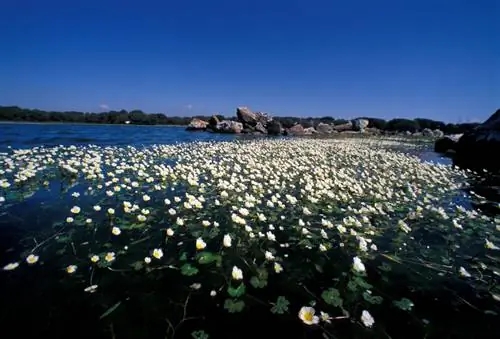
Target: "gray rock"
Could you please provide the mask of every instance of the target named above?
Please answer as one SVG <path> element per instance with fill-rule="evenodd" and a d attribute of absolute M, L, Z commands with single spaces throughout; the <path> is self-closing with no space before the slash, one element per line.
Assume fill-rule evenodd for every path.
<path fill-rule="evenodd" d="M 305 128 L 304 131 L 304 135 L 309 135 L 316 134 L 319 132 L 313 127 L 308 127 L 310 128 Z"/>
<path fill-rule="evenodd" d="M 444 132 L 440 131 L 442 130 L 437 129 L 433 131 L 433 136 L 436 138 L 443 138 L 444 136 Z"/>
<path fill-rule="evenodd" d="M 428 128 L 426 128 L 422 130 L 422 135 L 426 137 L 434 137 L 434 134 L 432 130 Z"/>
<path fill-rule="evenodd" d="M 353 125 L 354 130 L 362 132 L 367 128 L 369 124 L 369 120 L 365 119 L 355 119 Z"/>
<path fill-rule="evenodd" d="M 268 114 L 260 112 L 252 112 L 249 108 L 245 107 L 237 107 L 236 113 L 238 121 L 242 123 L 245 127 L 247 126 L 256 127 L 259 122 L 266 129 L 268 122 L 272 121 L 272 118 Z"/>
<path fill-rule="evenodd" d="M 187 127 L 186 130 L 189 131 L 202 131 L 206 130 L 209 123 L 205 121 L 200 119 L 195 118 L 191 120 L 191 121 Z"/>
<path fill-rule="evenodd" d="M 348 123 L 333 126 L 333 130 L 335 130 L 340 132 L 345 131 L 349 131 L 353 130 L 353 124 L 352 122 L 348 122 Z"/>
<path fill-rule="evenodd" d="M 255 130 L 256 131 L 263 134 L 267 134 L 267 130 L 261 122 L 258 122 L 254 128 Z"/>
<path fill-rule="evenodd" d="M 217 124 L 214 130 L 215 132 L 222 133 L 233 133 L 238 134 L 242 132 L 243 128 L 243 124 L 239 122 L 227 120 L 223 120 Z"/>
<path fill-rule="evenodd" d="M 267 131 L 269 135 L 282 135 L 283 133 L 283 129 L 281 123 L 277 121 L 273 120 L 274 121 L 269 122 L 267 127 Z"/>
<path fill-rule="evenodd" d="M 488 119 L 483 123 L 470 131 L 463 134 L 458 141 L 456 149 L 456 155 L 454 159 L 455 163 L 459 166 L 474 169 L 486 169 L 494 171 L 500 170 L 500 108 Z"/>
<path fill-rule="evenodd" d="M 328 134 L 332 133 L 333 129 L 333 127 L 329 124 L 324 123 L 320 122 L 316 127 L 316 130 L 320 133 L 324 134 Z"/>

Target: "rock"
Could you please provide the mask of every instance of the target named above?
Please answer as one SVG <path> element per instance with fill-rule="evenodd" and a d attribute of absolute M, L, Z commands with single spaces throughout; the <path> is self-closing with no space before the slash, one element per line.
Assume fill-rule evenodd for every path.
<path fill-rule="evenodd" d="M 191 120 L 191 121 L 187 127 L 186 130 L 189 131 L 205 131 L 209 123 L 205 121 L 200 119 L 195 118 Z"/>
<path fill-rule="evenodd" d="M 285 130 L 285 134 L 288 135 L 303 135 L 304 133 L 304 128 L 301 124 L 297 124 Z"/>
<path fill-rule="evenodd" d="M 338 125 L 333 126 L 333 130 L 340 131 L 338 132 L 347 131 L 353 130 L 353 123 L 351 122 L 347 122 L 349 123 Z"/>
<path fill-rule="evenodd" d="M 365 127 L 364 132 L 367 133 L 375 135 L 379 135 L 383 133 L 384 132 L 379 129 L 374 127 L 370 127 L 372 128 L 366 128 Z"/>
<path fill-rule="evenodd" d="M 305 128 L 304 131 L 304 135 L 309 135 L 316 134 L 319 132 L 313 127 L 308 127 L 310 128 Z"/>
<path fill-rule="evenodd" d="M 443 138 L 444 136 L 444 132 L 440 131 L 442 130 L 437 129 L 433 131 L 433 136 L 436 138 Z"/>
<path fill-rule="evenodd" d="M 316 127 L 317 132 L 324 134 L 328 134 L 332 133 L 333 129 L 333 127 L 329 124 L 324 123 L 320 122 Z"/>
<path fill-rule="evenodd" d="M 246 126 L 256 127 L 259 122 L 266 128 L 268 123 L 272 120 L 266 113 L 258 112 L 252 112 L 249 108 L 245 107 L 238 107 L 236 113 L 238 121 L 242 123 L 245 127 Z"/>
<path fill-rule="evenodd" d="M 219 122 L 216 126 L 214 131 L 220 133 L 234 133 L 238 134 L 242 132 L 243 128 L 243 124 L 239 122 L 227 120 L 224 120 Z"/>
<path fill-rule="evenodd" d="M 500 153 L 500 108 L 488 119 L 483 123 L 471 130 L 463 134 L 458 141 L 456 149 L 456 154 L 454 158 L 454 163 L 459 166 L 474 169 L 486 169 L 494 171 L 500 170 L 500 161 L 497 160 Z"/>
<path fill-rule="evenodd" d="M 438 153 L 445 153 L 456 152 L 457 140 L 447 136 L 448 137 L 444 137 L 437 139 L 434 145 L 434 151 Z"/>
<path fill-rule="evenodd" d="M 254 126 L 255 131 L 259 132 L 263 134 L 267 134 L 267 130 L 261 122 L 258 122 L 255 127 Z"/>
<path fill-rule="evenodd" d="M 428 128 L 424 128 L 426 129 L 423 129 L 421 133 L 422 133 L 423 136 L 428 137 L 434 137 L 434 134 L 432 130 Z"/>
<path fill-rule="evenodd" d="M 355 119 L 353 124 L 354 130 L 362 132 L 367 128 L 369 124 L 369 120 L 365 119 Z"/>
<path fill-rule="evenodd" d="M 281 123 L 277 121 L 273 120 L 274 121 L 269 122 L 267 128 L 267 133 L 270 135 L 282 135 L 283 133 L 283 129 Z"/>
<path fill-rule="evenodd" d="M 211 128 L 215 129 L 215 128 L 220 121 L 218 117 L 216 116 L 218 115 L 214 115 L 209 119 L 208 123 Z"/>

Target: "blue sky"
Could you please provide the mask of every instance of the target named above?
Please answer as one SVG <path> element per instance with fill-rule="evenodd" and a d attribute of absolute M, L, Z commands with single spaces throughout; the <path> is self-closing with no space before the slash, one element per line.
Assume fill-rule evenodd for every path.
<path fill-rule="evenodd" d="M 353 117 L 368 116 L 387 118 L 402 117 L 424 117 L 447 121 L 484 120 L 500 106 L 500 2 L 496 0 L 343 0 L 290 0 L 286 1 L 260 0 L 105 1 L 6 0 L 0 3 L 0 104 L 52 110 L 100 111 L 102 107 L 131 109 L 138 108 L 148 112 L 163 112 L 169 115 L 210 114 L 218 112 L 232 116 L 236 106 L 244 105 L 276 115 Z"/>

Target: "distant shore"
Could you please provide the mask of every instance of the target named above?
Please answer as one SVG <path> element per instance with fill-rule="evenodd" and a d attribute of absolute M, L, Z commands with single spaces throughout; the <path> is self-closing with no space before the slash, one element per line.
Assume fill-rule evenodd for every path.
<path fill-rule="evenodd" d="M 0 120 L 0 124 L 18 124 L 41 125 L 84 125 L 107 126 L 128 126 L 151 127 L 187 127 L 187 125 L 160 124 L 153 125 L 143 124 L 116 124 L 102 123 L 80 122 L 59 122 L 49 121 L 45 122 L 27 121 L 16 121 Z"/>

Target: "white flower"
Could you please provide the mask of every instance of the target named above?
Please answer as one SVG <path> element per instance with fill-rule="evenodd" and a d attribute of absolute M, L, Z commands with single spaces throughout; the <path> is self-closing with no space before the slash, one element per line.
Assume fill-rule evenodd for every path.
<path fill-rule="evenodd" d="M 471 277 L 471 274 L 467 271 L 466 270 L 464 267 L 460 267 L 459 271 L 460 275 L 467 278 Z"/>
<path fill-rule="evenodd" d="M 266 251 L 265 254 L 266 261 L 267 260 L 271 261 L 275 259 L 274 255 L 269 251 Z"/>
<path fill-rule="evenodd" d="M 204 220 L 203 219 L 202 224 L 205 228 L 206 227 L 210 226 L 210 221 Z"/>
<path fill-rule="evenodd" d="M 8 271 L 16 269 L 18 266 L 19 268 L 19 263 L 17 262 L 12 262 L 14 263 L 10 263 L 4 266 L 3 269 L 4 270 Z"/>
<path fill-rule="evenodd" d="M 84 221 L 88 224 L 92 223 L 92 219 L 90 218 L 88 218 Z"/>
<path fill-rule="evenodd" d="M 166 231 L 167 236 L 171 236 L 170 237 L 174 235 L 174 230 L 172 228 L 168 228 Z"/>
<path fill-rule="evenodd" d="M 242 280 L 243 278 L 243 274 L 242 270 L 237 267 L 238 266 L 233 266 L 232 273 L 232 278 L 235 280 Z"/>
<path fill-rule="evenodd" d="M 81 193 L 75 192 L 71 194 L 73 197 L 77 198 L 81 195 L 79 194 Z"/>
<path fill-rule="evenodd" d="M 267 239 L 271 241 L 276 241 L 276 238 L 274 234 L 270 231 L 269 231 L 265 234 L 267 235 Z"/>
<path fill-rule="evenodd" d="M 139 222 L 143 222 L 146 221 L 147 218 L 145 218 L 147 217 L 141 214 L 140 213 L 137 217 L 137 218 Z"/>
<path fill-rule="evenodd" d="M 276 273 L 278 273 L 278 274 L 282 272 L 283 270 L 283 269 L 282 265 L 276 262 L 274 263 L 274 267 L 273 267 Z"/>
<path fill-rule="evenodd" d="M 319 317 L 315 315 L 315 310 L 314 308 L 305 306 L 301 308 L 298 315 L 299 317 L 305 324 L 310 325 L 318 324 L 319 322 Z"/>
<path fill-rule="evenodd" d="M 332 319 L 330 315 L 327 313 L 322 311 L 320 312 L 321 318 L 321 320 L 327 323 L 331 323 L 331 319 Z"/>
<path fill-rule="evenodd" d="M 101 209 L 102 208 L 98 205 L 94 205 L 96 206 L 93 206 L 93 209 L 96 211 L 100 211 Z"/>
<path fill-rule="evenodd" d="M 498 246 L 497 246 L 492 242 L 487 239 L 485 240 L 486 242 L 485 247 L 489 249 L 496 250 L 500 249 Z"/>
<path fill-rule="evenodd" d="M 150 264 L 152 260 L 150 257 L 146 257 L 145 256 L 144 261 L 146 264 Z"/>
<path fill-rule="evenodd" d="M 90 293 L 94 293 L 96 290 L 98 286 L 99 285 L 92 285 L 84 289 L 84 291 Z"/>
<path fill-rule="evenodd" d="M 202 238 L 198 238 L 196 241 L 196 248 L 197 250 L 201 250 L 205 248 L 206 247 L 206 243 L 204 242 Z"/>
<path fill-rule="evenodd" d="M 77 206 L 73 206 L 71 209 L 71 212 L 74 214 L 78 214 L 81 210 L 81 208 Z"/>
<path fill-rule="evenodd" d="M 115 214 L 115 210 L 112 208 L 110 208 L 107 210 L 108 214 L 113 215 Z"/>
<path fill-rule="evenodd" d="M 66 269 L 67 273 L 71 274 L 75 272 L 76 272 L 77 268 L 77 266 L 75 265 L 68 265 Z"/>
<path fill-rule="evenodd" d="M 367 327 L 372 327 L 375 322 L 373 317 L 371 315 L 367 310 L 363 310 L 362 312 L 361 319 L 362 323 Z"/>
<path fill-rule="evenodd" d="M 176 221 L 176 224 L 180 226 L 183 226 L 184 224 L 184 220 L 182 218 L 178 217 Z"/>
<path fill-rule="evenodd" d="M 121 232 L 120 228 L 119 228 L 115 226 L 115 227 L 112 228 L 112 234 L 117 236 L 121 234 Z"/>
<path fill-rule="evenodd" d="M 107 262 L 111 262 L 115 260 L 115 253 L 113 252 L 108 252 L 105 257 L 105 259 Z"/>
<path fill-rule="evenodd" d="M 98 262 L 100 258 L 98 258 L 100 257 L 96 255 L 92 255 L 90 259 L 93 263 L 94 263 Z"/>
<path fill-rule="evenodd" d="M 166 205 L 170 205 L 171 203 L 172 202 L 168 199 L 164 199 L 165 206 Z"/>
<path fill-rule="evenodd" d="M 177 213 L 175 209 L 171 208 L 168 210 L 168 213 L 171 215 L 175 215 Z"/>
<path fill-rule="evenodd" d="M 357 272 L 365 272 L 365 267 L 360 258 L 356 256 L 356 257 L 353 258 L 353 270 Z"/>
<path fill-rule="evenodd" d="M 154 249 L 152 255 L 157 259 L 161 259 L 163 257 L 163 253 L 162 249 Z"/>
<path fill-rule="evenodd" d="M 147 202 L 148 201 L 151 199 L 148 195 L 143 195 L 143 201 Z"/>
<path fill-rule="evenodd" d="M 232 243 L 232 240 L 230 235 L 229 234 L 225 234 L 227 235 L 224 235 L 223 240 L 223 246 L 226 247 L 231 247 Z"/>
<path fill-rule="evenodd" d="M 210 293 L 211 298 L 212 297 L 215 297 L 217 294 L 218 293 L 214 290 L 213 289 Z"/>
<path fill-rule="evenodd" d="M 323 252 L 327 251 L 327 247 L 323 244 L 321 244 L 319 245 L 319 249 L 322 253 Z"/>
<path fill-rule="evenodd" d="M 32 254 L 31 254 L 26 258 L 26 262 L 29 264 L 34 264 L 39 260 L 39 256 Z"/>

